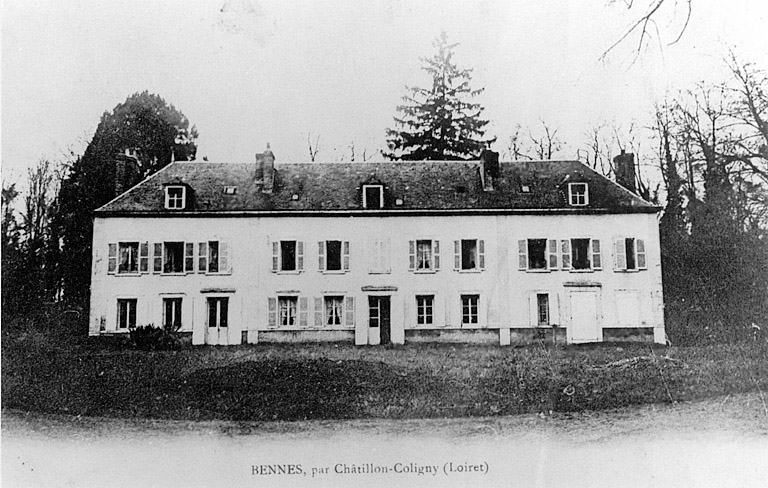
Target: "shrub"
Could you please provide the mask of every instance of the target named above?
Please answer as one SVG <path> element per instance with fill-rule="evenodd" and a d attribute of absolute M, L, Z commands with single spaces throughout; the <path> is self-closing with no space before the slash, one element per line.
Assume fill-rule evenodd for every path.
<path fill-rule="evenodd" d="M 139 326 L 130 330 L 130 342 L 133 347 L 140 350 L 161 350 L 178 349 L 180 346 L 180 340 L 178 336 L 177 331 L 173 330 L 154 326 L 153 324 L 143 326 Z"/>

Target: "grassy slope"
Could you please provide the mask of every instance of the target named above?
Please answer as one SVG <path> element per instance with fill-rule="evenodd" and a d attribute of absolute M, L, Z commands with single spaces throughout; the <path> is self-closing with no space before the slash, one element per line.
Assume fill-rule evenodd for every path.
<path fill-rule="evenodd" d="M 662 348 L 645 345 L 595 345 L 552 349 L 539 345 L 516 349 L 479 346 L 424 345 L 395 348 L 358 348 L 347 345 L 267 345 L 220 348 L 190 348 L 177 351 L 147 352 L 126 350 L 108 342 L 3 328 L 2 354 L 2 407 L 78 415 L 191 419 L 250 420 L 448 417 L 515 414 L 532 412 L 593 410 L 637 404 L 689 400 L 758 389 L 768 391 L 768 344 L 763 340 L 731 345 Z M 605 364 L 629 359 L 609 367 Z M 648 359 L 632 360 L 640 355 Z"/>

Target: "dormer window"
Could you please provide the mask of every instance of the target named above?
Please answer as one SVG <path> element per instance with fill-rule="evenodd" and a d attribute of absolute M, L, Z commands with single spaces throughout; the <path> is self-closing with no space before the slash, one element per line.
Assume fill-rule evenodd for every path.
<path fill-rule="evenodd" d="M 173 210 L 181 210 L 185 208 L 186 196 L 186 187 L 181 185 L 176 186 L 167 186 L 165 189 L 165 208 Z"/>
<path fill-rule="evenodd" d="M 572 206 L 586 206 L 589 202 L 588 187 L 588 183 L 568 183 L 568 192 L 569 204 Z"/>
<path fill-rule="evenodd" d="M 384 199 L 383 198 L 383 185 L 363 185 L 363 207 L 366 208 L 376 209 L 383 208 Z"/>

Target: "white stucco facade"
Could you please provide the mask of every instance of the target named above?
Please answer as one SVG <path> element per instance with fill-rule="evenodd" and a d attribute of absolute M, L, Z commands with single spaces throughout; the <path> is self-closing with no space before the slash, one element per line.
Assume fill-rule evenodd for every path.
<path fill-rule="evenodd" d="M 367 216 L 362 214 L 311 216 L 262 216 L 254 214 L 203 216 L 95 216 L 94 223 L 90 323 L 90 335 L 121 333 L 118 301 L 131 301 L 136 325 L 164 323 L 167 299 L 181 299 L 181 331 L 191 332 L 194 344 L 236 344 L 268 341 L 341 340 L 361 345 L 380 344 L 382 327 L 371 322 L 373 296 L 388 299 L 390 342 L 403 344 L 421 337 L 415 331 L 437 332 L 423 337 L 449 337 L 451 332 L 481 331 L 502 345 L 510 344 L 521 332 L 554 328 L 565 332 L 568 342 L 598 342 L 621 332 L 643 330 L 657 342 L 665 341 L 658 221 L 655 213 L 488 213 L 477 212 L 428 215 L 424 212 L 412 215 Z M 192 244 L 194 269 L 178 273 L 153 272 L 154 247 L 167 241 Z M 520 241 L 529 239 L 556 240 L 555 269 L 521 269 Z M 599 258 L 591 255 L 591 270 L 563 269 L 564 241 L 584 238 L 599 242 Z M 146 243 L 148 265 L 126 272 L 114 267 L 115 251 L 121 243 Z M 628 238 L 644 243 L 644 263 L 633 270 L 616 270 L 615 241 Z M 320 243 L 328 240 L 348 242 L 348 270 L 321 271 Z M 227 244 L 227 268 L 215 273 L 199 271 L 200 244 L 214 241 Z M 274 243 L 282 241 L 301 243 L 303 270 L 274 270 Z M 456 270 L 455 241 L 482 240 L 482 269 Z M 439 270 L 433 254 L 430 270 L 410 269 L 414 242 L 427 240 L 438 244 L 432 251 L 439 251 Z M 227 298 L 226 327 L 209 328 L 211 302 L 215 298 Z M 343 315 L 338 325 L 327 325 L 328 297 L 343 298 Z M 283 322 L 279 308 L 285 299 L 295 304 L 294 317 Z M 429 323 L 418 323 L 426 314 L 416 297 L 430 297 Z M 477 313 L 467 311 L 462 296 L 476 301 Z M 538 295 L 548 295 L 543 306 Z M 543 320 L 542 306 L 548 309 Z"/>

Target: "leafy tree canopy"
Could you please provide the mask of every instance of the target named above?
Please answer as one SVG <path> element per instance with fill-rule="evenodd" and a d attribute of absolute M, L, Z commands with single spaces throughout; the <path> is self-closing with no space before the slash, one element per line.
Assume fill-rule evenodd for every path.
<path fill-rule="evenodd" d="M 453 61 L 454 50 L 457 45 L 449 43 L 444 31 L 433 43 L 438 52 L 431 58 L 422 58 L 422 68 L 433 79 L 431 88 L 407 87 L 409 93 L 403 97 L 404 104 L 397 107 L 398 116 L 394 117 L 395 129 L 387 129 L 387 142 L 389 151 L 383 154 L 390 159 L 407 160 L 454 160 L 475 158 L 489 144 L 496 139 L 483 139 L 488 121 L 481 118 L 484 107 L 471 101 L 484 90 L 472 89 L 470 85 L 472 69 L 459 69 Z"/>
<path fill-rule="evenodd" d="M 126 189 L 166 166 L 173 160 L 195 160 L 197 130 L 179 110 L 165 102 L 160 96 L 145 91 L 132 95 L 110 112 L 104 113 L 92 139 L 82 156 L 76 159 L 71 165 L 69 173 L 62 182 L 59 194 L 59 211 L 56 222 L 63 240 L 63 255 L 64 273 L 65 295 L 79 301 L 87 300 L 90 266 L 92 229 L 91 212 L 116 197 L 118 186 Z M 116 172 L 116 157 L 127 149 L 135 151 L 137 158 L 137 165 L 132 171 Z"/>

